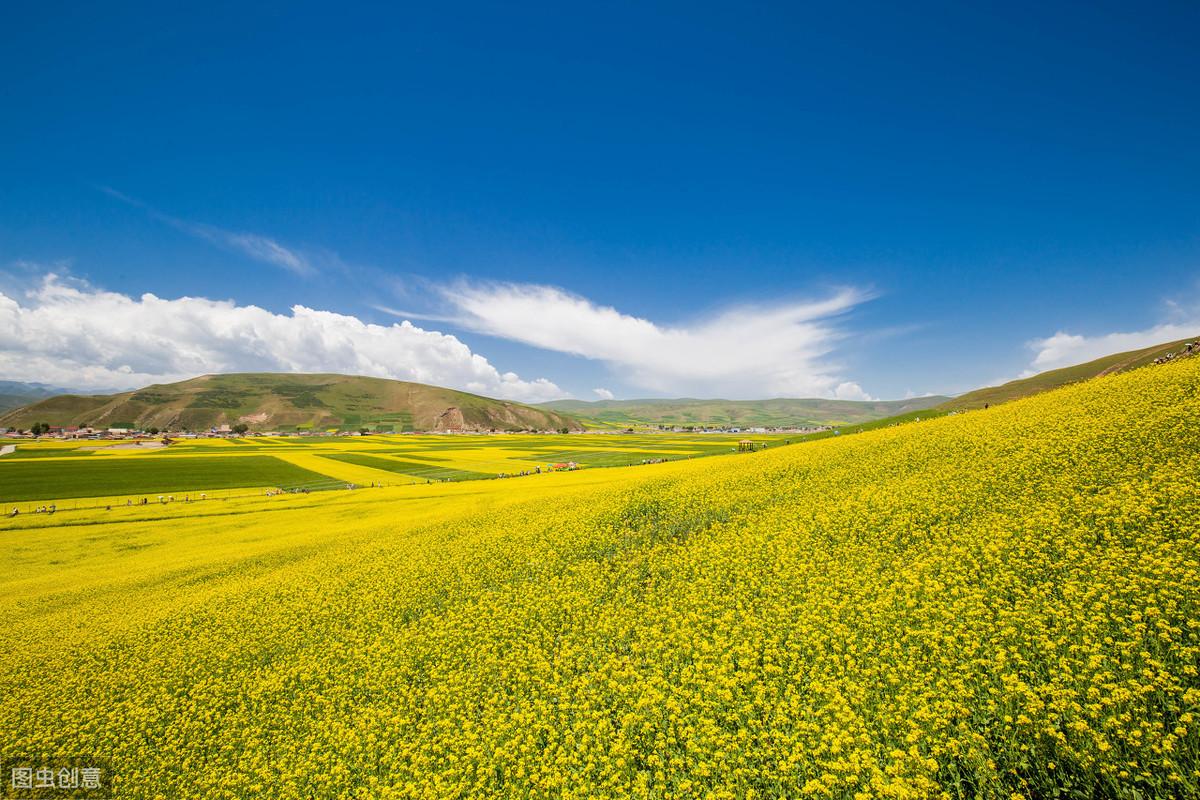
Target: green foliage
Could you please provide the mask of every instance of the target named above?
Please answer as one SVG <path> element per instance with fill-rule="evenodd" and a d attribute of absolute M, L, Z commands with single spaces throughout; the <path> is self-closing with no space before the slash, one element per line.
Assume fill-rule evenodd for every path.
<path fill-rule="evenodd" d="M 190 404 L 190 408 L 204 408 L 237 409 L 243 406 L 252 396 L 250 392 L 227 389 L 214 389 L 196 393 Z"/>
<path fill-rule="evenodd" d="M 175 398 L 175 396 L 164 392 L 153 390 L 142 390 L 135 393 L 131 400 L 149 405 L 155 405 L 167 402 Z"/>

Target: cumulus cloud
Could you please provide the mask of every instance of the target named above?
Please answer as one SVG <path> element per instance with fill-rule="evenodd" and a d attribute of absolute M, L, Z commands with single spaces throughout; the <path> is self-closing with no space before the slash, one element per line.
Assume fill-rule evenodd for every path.
<path fill-rule="evenodd" d="M 846 400 L 869 401 L 875 399 L 864 391 L 858 383 L 846 381 L 839 384 L 834 391 L 834 396 L 838 399 Z"/>
<path fill-rule="evenodd" d="M 495 397 L 531 402 L 559 398 L 566 394 L 547 379 L 525 380 L 511 372 L 501 372 L 454 336 L 419 328 L 406 321 L 388 326 L 366 323 L 353 316 L 293 305 L 289 314 L 277 314 L 252 305 L 194 297 L 164 299 L 148 293 L 136 298 L 49 275 L 22 299 L 0 292 L 0 376 L 84 388 L 126 388 L 182 379 L 206 373 L 243 371 L 332 372 L 400 379 L 450 387 Z"/>
<path fill-rule="evenodd" d="M 615 396 L 613 392 L 606 388 L 595 388 L 591 391 L 602 400 L 612 400 Z"/>
<path fill-rule="evenodd" d="M 1034 360 L 1021 377 L 1028 377 L 1044 371 L 1086 362 L 1111 354 L 1146 348 L 1156 345 L 1200 335 L 1200 317 L 1189 321 L 1164 323 L 1141 331 L 1111 333 L 1093 336 L 1084 336 L 1060 331 L 1049 337 L 1031 342 L 1030 346 L 1035 352 Z"/>
<path fill-rule="evenodd" d="M 769 303 L 732 307 L 688 325 L 663 325 L 600 305 L 557 288 L 537 285 L 497 283 L 480 285 L 460 283 L 442 292 L 456 311 L 455 322 L 469 330 L 604 362 L 628 383 L 659 393 L 738 398 L 774 396 L 868 397 L 858 385 L 845 380 L 826 358 L 843 335 L 834 319 L 870 298 L 864 291 L 846 289 L 814 302 Z"/>

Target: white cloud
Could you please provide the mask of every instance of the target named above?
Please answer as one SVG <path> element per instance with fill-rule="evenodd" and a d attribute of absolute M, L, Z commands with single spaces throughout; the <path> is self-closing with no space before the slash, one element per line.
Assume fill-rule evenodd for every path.
<path fill-rule="evenodd" d="M 1140 331 L 1112 333 L 1094 336 L 1075 335 L 1060 331 L 1049 337 L 1031 342 L 1030 347 L 1037 353 L 1029 369 L 1022 373 L 1022 377 L 1028 377 L 1044 371 L 1087 362 L 1111 354 L 1147 348 L 1156 345 L 1200 335 L 1200 318 L 1189 321 L 1165 323 Z"/>
<path fill-rule="evenodd" d="M 157 382 L 179 380 L 205 373 L 242 371 L 333 372 L 400 379 L 450 387 L 495 397 L 534 402 L 562 397 L 566 394 L 546 378 L 528 381 L 511 372 L 502 373 L 454 336 L 421 329 L 406 321 L 388 326 L 365 323 L 354 316 L 293 306 L 290 315 L 272 313 L 256 306 L 194 297 L 163 299 L 149 293 L 135 298 L 49 275 L 21 301 L 0 291 L 0 376 L 82 388 L 131 388 Z"/>
<path fill-rule="evenodd" d="M 867 397 L 860 387 L 839 375 L 836 367 L 825 360 L 843 334 L 834 323 L 834 318 L 870 298 L 866 292 L 848 289 L 816 302 L 768 303 L 733 307 L 689 325 L 669 326 L 625 314 L 554 287 L 518 284 L 458 284 L 442 292 L 457 311 L 455 322 L 471 330 L 544 348 L 602 361 L 629 383 L 659 393 L 748 398 L 775 396 Z"/>
<path fill-rule="evenodd" d="M 281 245 L 275 240 L 256 234 L 231 232 L 218 228 L 193 224 L 187 224 L 186 228 L 194 231 L 199 235 L 238 251 L 256 260 L 281 267 L 299 275 L 310 275 L 317 272 L 306 257 Z"/>
<path fill-rule="evenodd" d="M 233 231 L 210 225 L 185 220 L 162 212 L 137 199 L 109 187 L 97 187 L 106 194 L 143 211 L 153 218 L 191 236 L 205 240 L 224 249 L 236 251 L 254 260 L 285 269 L 299 276 L 311 276 L 318 271 L 309 257 L 296 250 L 284 246 L 270 237 L 252 233 Z"/>
<path fill-rule="evenodd" d="M 857 382 L 842 382 L 836 388 L 833 395 L 838 399 L 847 400 L 868 401 L 876 399 L 866 393 Z"/>
<path fill-rule="evenodd" d="M 602 400 L 612 400 L 615 396 L 613 392 L 606 388 L 596 388 L 591 391 Z"/>

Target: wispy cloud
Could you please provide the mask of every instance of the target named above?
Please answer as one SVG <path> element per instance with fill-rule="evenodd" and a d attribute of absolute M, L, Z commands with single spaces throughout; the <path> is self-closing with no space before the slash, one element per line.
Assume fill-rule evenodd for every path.
<path fill-rule="evenodd" d="M 152 218 L 195 238 L 202 239 L 222 248 L 240 253 L 256 261 L 285 269 L 299 276 L 306 277 L 315 275 L 318 271 L 311 258 L 298 250 L 286 247 L 274 239 L 255 233 L 233 231 L 211 225 L 187 220 L 167 214 L 139 200 L 110 187 L 98 186 L 100 191 L 132 207 L 140 209 Z"/>
<path fill-rule="evenodd" d="M 869 397 L 858 384 L 839 374 L 838 366 L 826 359 L 845 334 L 835 320 L 872 296 L 868 291 L 846 288 L 822 300 L 756 304 L 732 307 L 689 324 L 665 325 L 630 315 L 551 286 L 504 283 L 473 284 L 462 281 L 439 291 L 454 311 L 445 318 L 464 329 L 603 362 L 627 383 L 659 393 L 738 398 L 772 396 L 815 396 L 863 399 Z"/>

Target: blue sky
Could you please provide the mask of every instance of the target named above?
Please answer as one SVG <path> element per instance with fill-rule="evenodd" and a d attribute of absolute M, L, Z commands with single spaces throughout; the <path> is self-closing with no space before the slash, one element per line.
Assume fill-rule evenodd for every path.
<path fill-rule="evenodd" d="M 0 377 L 103 389 L 235 368 L 362 372 L 441 383 L 529 401 L 559 396 L 874 396 L 956 392 L 1110 352 L 1200 333 L 1200 7 L 1193 4 L 857 4 L 845 7 L 692 4 L 381 6 L 227 5 L 9 9 L 0 72 Z"/>

